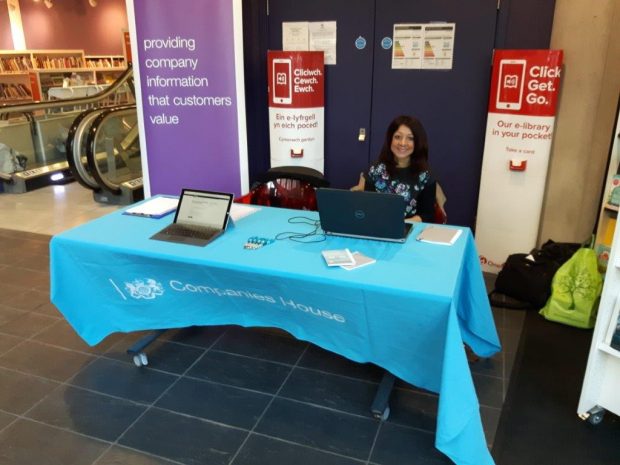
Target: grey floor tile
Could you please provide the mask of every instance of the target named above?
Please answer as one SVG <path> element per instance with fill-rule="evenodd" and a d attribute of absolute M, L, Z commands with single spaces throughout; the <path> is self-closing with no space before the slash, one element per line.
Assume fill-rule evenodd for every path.
<path fill-rule="evenodd" d="M 204 348 L 210 348 L 215 342 L 219 338 L 227 331 L 230 326 L 192 326 L 192 327 L 170 330 L 161 336 L 161 340 L 168 340 L 179 343 Z"/>
<path fill-rule="evenodd" d="M 356 416 L 283 399 L 276 398 L 270 406 L 256 428 L 256 432 L 293 442 L 362 460 L 367 460 L 379 423 L 375 420 Z"/>
<path fill-rule="evenodd" d="M 480 404 L 490 407 L 501 408 L 503 404 L 503 400 L 504 396 L 503 392 L 504 388 L 502 378 L 491 377 L 474 373 L 472 375 L 478 398 Z"/>
<path fill-rule="evenodd" d="M 324 465 L 359 465 L 365 463 L 361 461 L 332 454 L 315 449 L 290 443 L 259 435 L 253 434 L 244 445 L 240 452 L 231 465 L 315 465 L 319 464 Z"/>
<path fill-rule="evenodd" d="M 299 362 L 298 366 L 309 368 L 349 377 L 378 382 L 382 377 L 384 370 L 377 366 L 371 363 L 361 364 L 348 359 L 332 352 L 323 349 L 315 345 L 310 344 L 309 348 L 303 355 Z"/>
<path fill-rule="evenodd" d="M 491 407 L 481 406 L 480 412 L 487 443 L 491 448 L 493 445 L 499 422 L 499 418 L 501 413 L 501 409 L 493 408 Z"/>
<path fill-rule="evenodd" d="M 454 463 L 437 450 L 434 446 L 435 435 L 430 433 L 389 423 L 383 423 L 372 453 L 371 462 L 382 465 L 402 465 L 406 464 L 425 465 L 449 465 Z"/>
<path fill-rule="evenodd" d="M 129 427 L 147 407 L 132 402 L 103 395 L 68 386 L 62 386 L 47 397 L 27 414 L 28 417 L 50 425 L 74 431 L 89 436 L 108 441 L 114 441 Z"/>
<path fill-rule="evenodd" d="M 189 376 L 267 393 L 274 394 L 281 386 L 292 367 L 287 365 L 278 364 L 266 361 L 210 350 L 192 368 L 189 372 Z"/>
<path fill-rule="evenodd" d="M 86 365 L 92 361 L 92 356 L 90 355 L 44 345 L 36 342 L 27 341 L 16 348 L 11 350 L 0 357 L 0 366 L 18 370 L 59 381 L 64 381 L 76 373 Z"/>
<path fill-rule="evenodd" d="M 501 378 L 504 374 L 504 352 L 500 352 L 489 358 L 481 358 L 474 362 L 469 365 L 472 373 L 483 374 L 488 376 L 492 376 Z"/>
<path fill-rule="evenodd" d="M 178 377 L 174 375 L 159 372 L 143 367 L 139 368 L 135 366 L 113 360 L 98 359 L 70 380 L 70 384 L 103 393 L 142 403 L 153 403 Z"/>
<path fill-rule="evenodd" d="M 65 348 L 77 351 L 86 352 L 96 354 L 101 354 L 111 347 L 121 336 L 115 334 L 108 336 L 105 340 L 94 346 L 89 346 L 64 319 L 55 321 L 57 322 L 34 337 L 33 339 L 40 342 Z"/>
<path fill-rule="evenodd" d="M 284 336 L 267 331 L 258 329 L 250 329 L 238 327 L 232 327 L 217 342 L 213 348 L 222 351 L 283 363 L 294 364 L 309 343 L 301 341 L 288 336 Z"/>
<path fill-rule="evenodd" d="M 508 329 L 518 330 L 522 330 L 527 310 L 516 310 L 506 309 L 504 316 L 504 327 Z"/>
<path fill-rule="evenodd" d="M 21 415 L 46 396 L 58 386 L 57 382 L 29 375 L 18 373 L 0 368 L 0 409 L 9 412 Z"/>
<path fill-rule="evenodd" d="M 18 420 L 0 433 L 0 464 L 5 465 L 91 465 L 96 458 L 108 447 L 107 443 L 84 437 L 79 435 L 27 420 Z"/>
<path fill-rule="evenodd" d="M 205 349 L 166 341 L 156 340 L 143 350 L 148 357 L 148 366 L 151 368 L 178 374 L 182 374 L 204 353 Z M 126 362 L 131 360 L 131 356 L 127 354 L 127 350 L 136 342 L 137 338 L 130 338 L 126 337 L 115 343 L 110 350 L 106 351 L 105 356 Z"/>
<path fill-rule="evenodd" d="M 390 398 L 390 414 L 388 418 L 388 422 L 425 430 L 434 434 L 436 429 L 438 402 L 438 397 L 434 395 L 429 395 L 420 392 L 403 389 L 394 389 Z"/>
<path fill-rule="evenodd" d="M 120 438 L 119 443 L 127 446 L 189 465 L 226 465 L 234 455 L 247 435 L 246 431 L 227 427 L 202 420 L 152 408 Z"/>
<path fill-rule="evenodd" d="M 230 386 L 216 384 L 204 381 L 182 378 L 157 402 L 156 406 L 163 408 L 229 425 L 247 429 L 252 428 L 272 398 L 271 396 L 240 389 Z"/>
<path fill-rule="evenodd" d="M 371 416 L 370 408 L 376 392 L 378 384 L 315 371 L 297 367 L 293 371 L 278 395 L 297 400 L 364 416 Z"/>
<path fill-rule="evenodd" d="M 96 465 L 176 465 L 178 462 L 172 462 L 163 458 L 157 457 L 123 447 L 114 446 L 104 454 L 96 463 Z"/>
<path fill-rule="evenodd" d="M 503 351 L 514 352 L 518 349 L 518 347 L 522 331 L 521 332 L 521 328 L 514 329 L 506 327 L 498 330 L 498 332 Z"/>

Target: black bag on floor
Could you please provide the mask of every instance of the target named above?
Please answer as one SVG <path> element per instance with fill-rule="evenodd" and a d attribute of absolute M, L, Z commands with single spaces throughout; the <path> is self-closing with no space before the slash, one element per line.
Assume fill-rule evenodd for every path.
<path fill-rule="evenodd" d="M 541 257 L 535 260 L 535 255 L 529 254 L 534 259 L 528 258 L 528 254 L 519 253 L 510 255 L 507 259 L 502 269 L 497 276 L 493 293 L 500 293 L 517 300 L 526 302 L 536 309 L 542 308 L 545 304 L 551 293 L 551 282 L 554 275 L 560 265 L 558 262 Z"/>

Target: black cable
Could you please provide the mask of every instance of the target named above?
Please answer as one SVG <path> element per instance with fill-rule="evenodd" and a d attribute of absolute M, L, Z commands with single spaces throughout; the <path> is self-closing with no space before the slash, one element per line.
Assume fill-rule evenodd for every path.
<path fill-rule="evenodd" d="M 319 232 L 320 228 L 320 221 L 311 218 L 300 216 L 296 216 L 288 219 L 288 224 L 306 224 L 311 226 L 314 228 L 311 232 L 304 233 L 289 231 L 277 233 L 274 240 L 289 240 L 302 243 L 312 243 L 325 241 L 326 237 L 323 232 Z"/>

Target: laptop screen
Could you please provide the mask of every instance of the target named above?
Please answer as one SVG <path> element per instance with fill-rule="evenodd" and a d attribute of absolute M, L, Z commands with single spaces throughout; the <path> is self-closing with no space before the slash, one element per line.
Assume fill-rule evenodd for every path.
<path fill-rule="evenodd" d="M 227 216 L 232 198 L 232 194 L 217 193 L 184 189 L 182 193 L 175 221 L 177 223 L 205 226 L 213 228 L 224 228 L 226 224 Z"/>
<path fill-rule="evenodd" d="M 330 234 L 381 240 L 405 242 L 410 225 L 404 223 L 405 204 L 403 199 L 400 195 L 374 192 L 355 192 L 347 190 L 320 188 L 317 192 L 318 211 L 322 228 L 326 234 Z"/>

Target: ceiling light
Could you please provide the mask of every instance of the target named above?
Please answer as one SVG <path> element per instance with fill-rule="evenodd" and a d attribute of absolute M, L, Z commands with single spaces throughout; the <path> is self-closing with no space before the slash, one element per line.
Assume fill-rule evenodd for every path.
<path fill-rule="evenodd" d="M 89 5 L 92 7 L 96 7 L 97 5 L 97 0 L 88 0 Z"/>
<path fill-rule="evenodd" d="M 53 7 L 53 1 L 51 0 L 43 0 L 44 5 L 48 8 L 48 9 Z"/>

